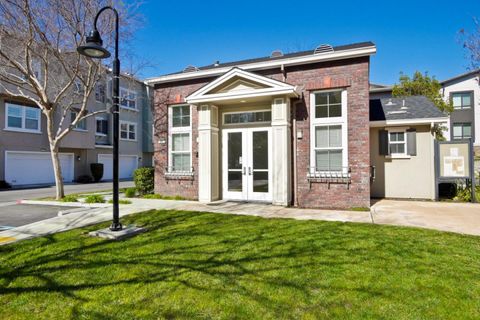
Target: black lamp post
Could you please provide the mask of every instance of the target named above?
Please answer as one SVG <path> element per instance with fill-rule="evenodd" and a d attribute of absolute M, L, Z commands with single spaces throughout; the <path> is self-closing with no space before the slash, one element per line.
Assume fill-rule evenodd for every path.
<path fill-rule="evenodd" d="M 111 111 L 113 115 L 113 221 L 109 229 L 113 231 L 119 231 L 123 229 L 119 219 L 119 150 L 119 86 L 120 64 L 118 57 L 118 45 L 119 19 L 118 12 L 113 7 L 107 6 L 99 10 L 94 21 L 94 29 L 86 38 L 86 44 L 78 47 L 77 50 L 80 54 L 91 58 L 102 59 L 109 58 L 111 55 L 109 51 L 102 46 L 103 42 L 97 28 L 97 22 L 98 18 L 102 12 L 108 9 L 112 10 L 115 15 L 115 50 L 113 64 L 113 105 Z"/>

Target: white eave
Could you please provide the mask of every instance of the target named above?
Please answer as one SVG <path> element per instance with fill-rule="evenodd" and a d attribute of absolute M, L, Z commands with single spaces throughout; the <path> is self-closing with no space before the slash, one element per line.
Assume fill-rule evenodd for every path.
<path fill-rule="evenodd" d="M 274 67 L 300 65 L 304 64 L 328 61 L 346 59 L 372 55 L 376 53 L 376 46 L 369 46 L 360 48 L 343 50 L 336 52 L 317 54 L 281 59 L 277 59 L 269 61 L 265 61 L 242 64 L 238 64 L 242 69 L 251 71 L 256 70 L 270 69 Z M 151 85 L 170 82 L 208 77 L 217 76 L 227 72 L 234 66 L 227 66 L 203 70 L 167 75 L 145 80 L 146 85 Z"/>
<path fill-rule="evenodd" d="M 406 119 L 387 120 L 375 121 L 370 121 L 370 127 L 380 127 L 390 126 L 413 125 L 429 125 L 433 123 L 445 123 L 449 121 L 449 117 L 442 117 L 440 118 L 428 118 Z"/>

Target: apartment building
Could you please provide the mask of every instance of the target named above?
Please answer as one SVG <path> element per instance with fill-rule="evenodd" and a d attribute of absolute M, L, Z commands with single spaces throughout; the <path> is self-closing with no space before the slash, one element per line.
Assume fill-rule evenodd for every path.
<path fill-rule="evenodd" d="M 54 177 L 49 149 L 45 118 L 38 107 L 26 101 L 11 98 L 0 89 L 0 178 L 13 186 L 45 184 L 54 184 Z M 149 89 L 144 83 L 133 77 L 125 74 L 120 78 L 120 179 L 130 179 L 134 170 L 140 166 L 152 166 L 152 121 L 150 106 Z M 66 183 L 73 182 L 85 175 L 90 175 L 90 163 L 104 163 L 103 181 L 112 180 L 112 149 L 113 119 L 111 113 L 107 112 L 84 119 L 60 142 L 60 155 L 63 178 Z M 94 93 L 89 97 L 88 112 L 110 109 L 112 101 L 112 86 L 111 75 L 108 71 L 105 76 L 97 82 Z M 68 114 L 64 126 L 68 126 L 75 117 L 75 109 L 71 109 Z M 75 90 L 83 90 L 80 84 L 76 84 Z M 57 117 L 61 117 L 59 108 Z"/>

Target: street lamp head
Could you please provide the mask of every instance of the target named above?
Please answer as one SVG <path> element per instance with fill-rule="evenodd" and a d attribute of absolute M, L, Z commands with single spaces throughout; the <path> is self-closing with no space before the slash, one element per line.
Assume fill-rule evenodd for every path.
<path fill-rule="evenodd" d="M 107 58 L 111 56 L 110 52 L 102 46 L 103 42 L 99 33 L 97 30 L 93 30 L 86 38 L 86 44 L 77 47 L 78 53 L 91 58 L 103 59 Z"/>

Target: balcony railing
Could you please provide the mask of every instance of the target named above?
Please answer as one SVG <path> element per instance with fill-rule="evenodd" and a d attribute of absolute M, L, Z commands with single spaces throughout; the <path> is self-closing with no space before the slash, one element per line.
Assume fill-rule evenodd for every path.
<path fill-rule="evenodd" d="M 343 167 L 332 169 L 326 170 L 325 168 L 309 167 L 307 174 L 307 178 L 309 182 L 311 188 L 311 183 L 327 183 L 329 188 L 331 183 L 340 184 L 346 184 L 348 189 L 351 182 L 351 167 Z"/>
<path fill-rule="evenodd" d="M 194 176 L 194 168 L 190 166 L 190 170 L 178 170 L 171 166 L 169 166 L 165 168 L 165 176 L 167 179 L 188 180 L 193 180 Z"/>

